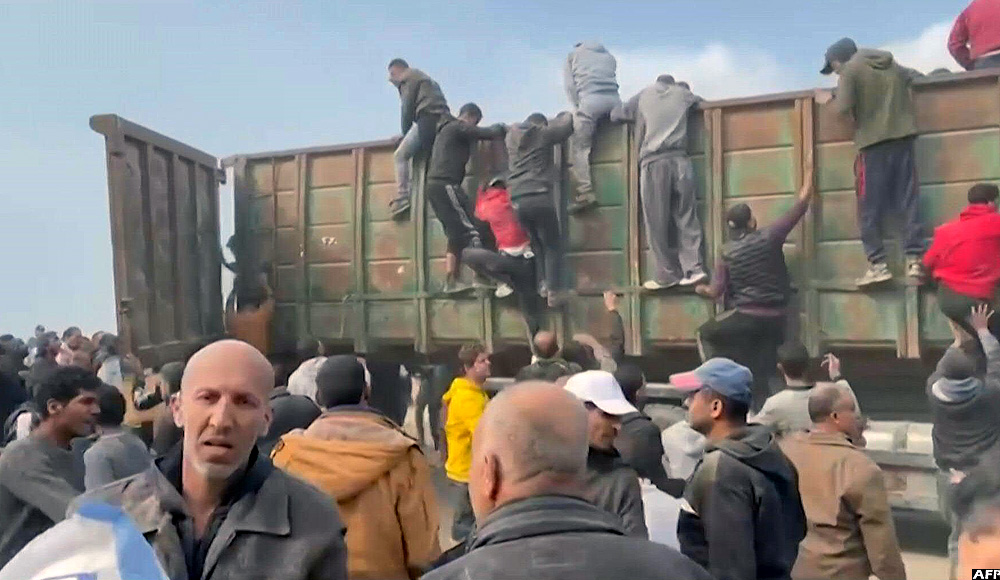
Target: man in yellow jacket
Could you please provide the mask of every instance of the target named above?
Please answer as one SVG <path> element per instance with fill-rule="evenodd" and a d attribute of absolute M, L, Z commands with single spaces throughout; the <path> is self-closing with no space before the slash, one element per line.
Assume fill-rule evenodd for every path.
<path fill-rule="evenodd" d="M 417 579 L 440 553 L 438 534 L 438 512 L 428 466 L 417 442 L 390 420 L 364 404 L 368 394 L 364 368 L 355 356 L 340 355 L 327 358 L 316 375 L 317 401 L 326 411 L 306 429 L 293 431 L 283 436 L 274 449 L 272 460 L 276 466 L 311 483 L 335 499 L 347 528 L 348 575 L 351 580 Z"/>
<path fill-rule="evenodd" d="M 445 444 L 442 450 L 445 461 L 446 474 L 452 485 L 455 501 L 455 510 L 451 537 L 458 542 L 464 540 L 474 528 L 475 520 L 468 493 L 468 484 L 472 453 L 472 437 L 489 399 L 482 387 L 491 373 L 489 354 L 483 345 L 477 343 L 464 346 L 459 350 L 459 358 L 463 367 L 464 375 L 455 379 L 442 398 L 442 422 L 445 433 Z"/>

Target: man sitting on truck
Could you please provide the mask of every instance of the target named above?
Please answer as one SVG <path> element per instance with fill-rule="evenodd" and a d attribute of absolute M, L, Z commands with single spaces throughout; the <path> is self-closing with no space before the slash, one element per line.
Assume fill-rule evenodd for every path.
<path fill-rule="evenodd" d="M 448 113 L 448 105 L 439 85 L 425 73 L 409 66 L 405 60 L 397 57 L 388 64 L 389 80 L 399 91 L 401 103 L 401 120 L 402 136 L 394 155 L 398 196 L 390 202 L 390 210 L 394 218 L 405 219 L 410 212 L 410 162 L 415 158 L 424 158 L 431 151 L 439 119 L 443 115 Z"/>
<path fill-rule="evenodd" d="M 542 113 L 533 113 L 524 122 L 510 127 L 506 139 L 509 161 L 509 193 L 518 218 L 528 234 L 532 249 L 536 256 L 536 268 L 540 285 L 540 294 L 547 297 L 549 306 L 554 307 L 561 303 L 563 248 L 561 228 L 553 196 L 554 178 L 554 146 L 564 141 L 573 133 L 573 117 L 567 112 L 562 112 L 550 123 Z"/>
<path fill-rule="evenodd" d="M 783 252 L 783 246 L 790 232 L 805 214 L 813 194 L 813 169 L 811 156 L 806 162 L 807 172 L 795 204 L 771 226 L 760 230 L 749 206 L 741 204 L 731 207 L 726 216 L 731 238 L 725 245 L 711 285 L 696 286 L 698 294 L 716 300 L 724 299 L 736 308 L 702 324 L 696 335 L 703 361 L 723 355 L 748 365 L 754 375 L 752 410 L 759 410 L 770 392 L 768 382 L 776 367 L 776 349 L 783 343 L 788 305 L 791 295 L 790 279 Z"/>
<path fill-rule="evenodd" d="M 829 91 L 817 91 L 816 100 L 821 105 L 832 101 L 836 112 L 852 119 L 856 127 L 854 140 L 858 151 L 855 166 L 858 214 L 862 242 L 869 262 L 868 271 L 855 282 L 859 288 L 888 281 L 893 276 L 888 267 L 881 232 L 882 219 L 891 212 L 901 213 L 903 222 L 902 243 L 907 259 L 907 276 L 918 281 L 924 277 L 921 259 L 924 249 L 923 228 L 919 212 L 919 187 L 915 159 L 915 140 L 918 132 L 914 107 L 910 91 L 912 81 L 922 75 L 895 62 L 890 52 L 858 48 L 851 38 L 843 38 L 827 49 L 822 75 L 836 73 L 839 77 L 836 97 Z"/>
<path fill-rule="evenodd" d="M 506 128 L 501 124 L 481 128 L 477 126 L 483 117 L 481 109 L 474 103 L 467 103 L 461 107 L 458 118 L 445 114 L 437 125 L 431 160 L 427 175 L 425 195 L 444 230 L 447 240 L 445 293 L 462 292 L 470 287 L 459 283 L 460 262 L 463 249 L 481 247 L 487 234 L 484 224 L 474 219 L 474 208 L 472 202 L 462 188 L 462 184 L 473 144 L 478 140 L 503 138 Z"/>
<path fill-rule="evenodd" d="M 924 257 L 924 265 L 929 275 L 938 282 L 937 302 L 943 313 L 972 336 L 977 336 L 968 321 L 968 313 L 973 306 L 980 304 L 990 304 L 995 311 L 1000 308 L 1000 269 L 997 265 L 1000 254 L 1000 213 L 996 212 L 1000 190 L 996 185 L 981 183 L 972 186 L 968 192 L 968 206 L 963 210 L 958 218 L 937 228 L 930 247 Z M 990 320 L 990 330 L 996 336 L 1000 336 L 1000 316 Z"/>

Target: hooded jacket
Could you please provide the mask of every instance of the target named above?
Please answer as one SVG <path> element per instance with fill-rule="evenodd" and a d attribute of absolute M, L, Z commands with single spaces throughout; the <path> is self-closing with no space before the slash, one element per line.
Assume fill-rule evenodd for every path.
<path fill-rule="evenodd" d="M 262 454 L 269 456 L 281 436 L 295 429 L 303 429 L 309 427 L 321 414 L 321 410 L 313 400 L 303 395 L 290 394 L 287 387 L 274 388 L 269 396 L 269 401 L 272 411 L 272 421 L 267 434 L 257 442 Z"/>
<path fill-rule="evenodd" d="M 931 245 L 924 257 L 924 265 L 931 275 L 956 293 L 988 301 L 994 298 L 1000 285 L 1000 271 L 995 260 L 984 260 L 985 256 L 1000 256 L 1000 215 L 995 207 L 987 204 L 970 204 L 961 213 L 958 219 L 946 223 L 936 228 Z"/>
<path fill-rule="evenodd" d="M 515 380 L 519 382 L 534 380 L 553 382 L 560 378 L 582 372 L 582 368 L 578 364 L 569 362 L 560 357 L 553 357 L 551 358 L 539 358 L 532 364 L 522 368 L 516 375 Z"/>
<path fill-rule="evenodd" d="M 510 126 L 505 140 L 509 161 L 509 172 L 507 180 L 508 190 L 512 200 L 527 194 L 552 192 L 556 177 L 554 162 L 554 146 L 566 140 L 573 133 L 573 119 L 570 113 L 562 113 L 546 125 L 524 122 Z"/>
<path fill-rule="evenodd" d="M 448 112 L 448 106 L 440 86 L 424 72 L 410 67 L 397 87 L 400 95 L 401 105 L 401 122 L 402 134 L 406 135 L 413 123 L 427 115 L 437 116 Z"/>
<path fill-rule="evenodd" d="M 568 98 L 574 107 L 579 107 L 581 103 L 592 97 L 614 96 L 617 100 L 619 93 L 619 86 L 616 79 L 616 60 L 606 49 L 602 44 L 594 42 L 578 43 L 568 57 L 564 72 L 564 83 Z"/>
<path fill-rule="evenodd" d="M 351 580 L 370 579 L 382 580 L 416 578 L 439 554 L 437 505 L 431 483 L 429 469 L 417 443 L 387 418 L 361 407 L 342 407 L 325 413 L 307 429 L 294 431 L 282 437 L 272 456 L 276 466 L 311 483 L 336 500 L 347 529 L 348 573 Z"/>
<path fill-rule="evenodd" d="M 935 371 L 928 379 L 926 392 L 931 410 L 933 425 L 932 429 L 933 455 L 939 468 L 964 471 L 976 467 L 984 455 L 1000 453 L 1000 396 L 1000 343 L 987 331 L 978 333 L 988 360 L 986 377 L 974 377 L 958 380 L 945 377 L 944 366 L 952 348 L 941 358 Z"/>
<path fill-rule="evenodd" d="M 787 580 L 797 557 L 799 544 L 806 534 L 806 520 L 799 494 L 796 470 L 778 447 L 769 429 L 761 425 L 748 425 L 725 440 L 707 443 L 705 455 L 687 484 L 684 496 L 686 502 L 679 516 L 678 537 L 682 552 L 704 566 L 718 580 Z"/>
<path fill-rule="evenodd" d="M 886 51 L 861 48 L 842 68 L 834 104 L 837 111 L 854 119 L 856 127 L 854 142 L 857 148 L 861 149 L 886 141 L 913 136 L 918 133 L 914 107 L 910 91 L 912 81 L 923 75 L 917 71 L 901 66 L 894 61 L 892 54 Z"/>
<path fill-rule="evenodd" d="M 613 516 L 578 498 L 554 495 L 544 495 L 512 502 L 501 507 L 489 515 L 469 542 L 468 551 L 465 555 L 426 575 L 425 580 L 496 580 L 514 578 L 529 578 L 535 580 L 593 580 L 617 578 L 633 580 L 650 580 L 669 577 L 674 580 L 711 580 L 704 569 L 671 548 L 641 539 L 627 536 Z"/>
<path fill-rule="evenodd" d="M 676 498 L 682 495 L 685 479 L 669 479 L 664 466 L 664 450 L 659 427 L 646 415 L 638 411 L 622 416 L 620 431 L 615 441 L 615 447 L 625 463 L 634 469 L 641 478 L 650 480 L 658 489 Z"/>
<path fill-rule="evenodd" d="M 611 121 L 637 121 L 637 132 L 636 139 L 640 144 L 639 155 L 640 163 L 656 155 L 671 152 L 676 152 L 686 154 L 688 146 L 688 125 L 689 113 L 694 105 L 700 101 L 689 89 L 675 82 L 665 82 L 657 81 L 640 92 L 611 113 Z"/>
<path fill-rule="evenodd" d="M 590 447 L 587 460 L 587 470 L 582 488 L 584 497 L 594 505 L 617 517 L 625 533 L 631 536 L 647 539 L 648 535 L 645 519 L 641 490 L 636 471 L 627 465 L 616 450 L 605 451 Z"/>

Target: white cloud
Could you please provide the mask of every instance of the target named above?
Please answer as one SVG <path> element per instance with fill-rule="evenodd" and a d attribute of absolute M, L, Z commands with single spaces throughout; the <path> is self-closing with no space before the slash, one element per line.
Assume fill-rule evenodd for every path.
<path fill-rule="evenodd" d="M 664 73 L 673 75 L 677 80 L 687 81 L 695 92 L 707 99 L 719 99 L 763 94 L 784 91 L 799 88 L 797 75 L 781 65 L 773 55 L 762 51 L 737 49 L 722 43 L 712 43 L 695 52 L 676 49 L 625 50 L 615 53 L 619 62 L 618 76 L 623 98 L 628 98 L 655 80 L 657 76 Z"/>
<path fill-rule="evenodd" d="M 895 60 L 902 65 L 916 69 L 926 74 L 938 68 L 945 68 L 955 71 L 961 70 L 948 51 L 947 46 L 948 37 L 951 29 L 951 22 L 941 22 L 930 26 L 922 31 L 916 38 L 900 40 L 886 44 L 883 48 L 893 53 Z"/>

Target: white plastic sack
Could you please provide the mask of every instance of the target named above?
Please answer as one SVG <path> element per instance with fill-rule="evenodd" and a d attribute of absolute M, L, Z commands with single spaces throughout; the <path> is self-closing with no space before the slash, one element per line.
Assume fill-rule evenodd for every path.
<path fill-rule="evenodd" d="M 88 503 L 80 506 L 77 513 L 35 538 L 0 571 L 0 580 L 168 580 L 159 564 L 152 548 L 131 522 L 130 518 L 119 509 L 103 503 Z"/>
<path fill-rule="evenodd" d="M 682 500 L 674 498 L 658 489 L 648 480 L 640 480 L 640 484 L 644 509 L 644 513 L 650 541 L 666 545 L 679 550 L 679 542 L 677 536 L 677 524 Z"/>

